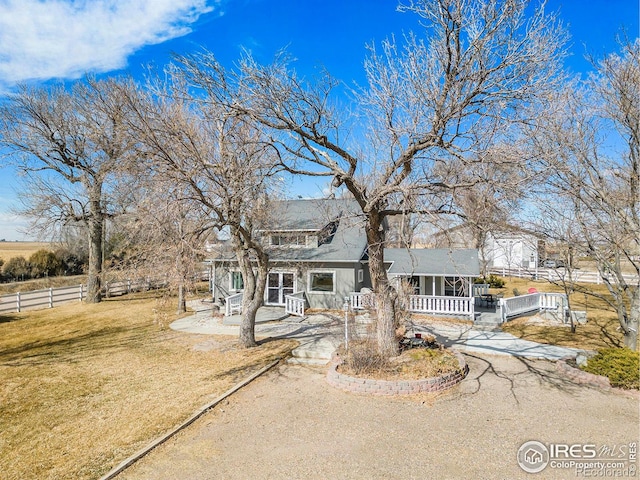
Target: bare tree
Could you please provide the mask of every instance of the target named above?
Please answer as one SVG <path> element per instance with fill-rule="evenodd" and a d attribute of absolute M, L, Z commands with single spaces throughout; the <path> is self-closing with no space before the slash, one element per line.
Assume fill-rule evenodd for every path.
<path fill-rule="evenodd" d="M 186 294 L 198 280 L 203 270 L 204 242 L 210 228 L 211 221 L 199 205 L 187 200 L 179 185 L 162 176 L 155 175 L 145 178 L 145 182 L 139 182 L 138 197 L 134 208 L 117 219 L 115 226 L 120 235 L 119 255 L 114 254 L 117 264 L 112 267 L 110 273 L 118 272 L 128 278 L 132 275 L 139 277 L 146 277 L 153 281 L 167 281 L 168 292 L 177 292 L 177 314 L 186 312 Z"/>
<path fill-rule="evenodd" d="M 478 182 L 460 178 L 458 168 L 472 169 L 475 164 L 491 161 L 481 153 L 499 138 L 504 142 L 518 121 L 535 121 L 526 107 L 549 89 L 554 74 L 560 70 L 558 63 L 564 37 L 553 16 L 545 15 L 543 8 L 537 8 L 527 17 L 527 2 L 523 0 L 486 1 L 444 0 L 423 0 L 402 5 L 400 9 L 418 15 L 424 26 L 424 37 L 409 33 L 400 42 L 393 39 L 383 42 L 379 50 L 372 46 L 365 64 L 368 85 L 353 92 L 353 105 L 341 105 L 335 97 L 341 84 L 327 74 L 312 81 L 298 78 L 286 55 L 279 55 L 271 66 L 258 64 L 250 55 L 244 57 L 236 71 L 225 71 L 212 54 L 205 53 L 179 59 L 192 82 L 206 89 L 210 98 L 241 114 L 250 116 L 269 131 L 287 169 L 296 174 L 333 177 L 334 186 L 344 186 L 360 205 L 368 241 L 369 268 L 378 306 L 377 337 L 380 353 L 393 356 L 398 350 L 395 334 L 397 293 L 388 280 L 384 266 L 384 226 L 386 217 L 411 212 L 450 213 L 455 207 L 452 191 Z"/>
<path fill-rule="evenodd" d="M 175 186 L 181 195 L 175 200 L 190 205 L 193 211 L 198 211 L 203 222 L 197 223 L 200 232 L 226 229 L 230 230 L 232 247 L 239 265 L 244 282 L 240 336 L 240 343 L 246 347 L 255 346 L 255 319 L 257 311 L 263 302 L 270 259 L 255 233 L 267 212 L 267 196 L 274 152 L 264 140 L 249 118 L 236 115 L 234 111 L 214 106 L 191 94 L 178 74 L 170 85 L 156 86 L 153 94 L 146 92 L 131 98 L 132 109 L 137 113 L 132 127 L 141 140 L 151 178 L 161 178 Z"/>
<path fill-rule="evenodd" d="M 591 257 L 604 281 L 611 296 L 600 296 L 616 311 L 626 345 L 633 350 L 637 347 L 637 333 L 640 314 L 640 39 L 633 42 L 621 43 L 621 53 L 612 54 L 595 64 L 596 72 L 583 84 L 576 82 L 569 86 L 556 101 L 558 106 L 545 122 L 546 129 L 535 132 L 535 146 L 544 156 L 542 173 L 548 176 L 547 187 L 541 194 L 541 212 L 553 218 L 553 224 L 546 229 L 555 239 L 570 247 L 572 256 L 578 253 Z"/>
<path fill-rule="evenodd" d="M 62 87 L 40 88 L 20 87 L 17 93 L 9 96 L 0 108 L 0 144 L 6 148 L 9 155 L 27 175 L 27 186 L 22 195 L 23 213 L 35 219 L 34 225 L 44 230 L 65 224 L 82 223 L 87 227 L 89 243 L 89 261 L 87 302 L 93 303 L 101 300 L 101 278 L 103 258 L 103 230 L 105 220 L 116 213 L 114 198 L 118 190 L 118 182 L 132 153 L 134 141 L 127 130 L 125 119 L 127 114 L 123 98 L 118 92 L 130 87 L 127 82 L 114 79 L 99 81 L 91 77 L 72 85 L 69 91 Z"/>

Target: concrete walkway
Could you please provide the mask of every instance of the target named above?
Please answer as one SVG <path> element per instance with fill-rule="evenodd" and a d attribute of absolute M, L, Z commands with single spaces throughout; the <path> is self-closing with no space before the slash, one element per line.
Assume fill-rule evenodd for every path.
<path fill-rule="evenodd" d="M 442 322 L 435 322 L 429 325 L 413 324 L 413 332 L 434 335 L 438 341 L 448 347 L 466 352 L 499 355 L 505 355 L 533 359 L 544 359 L 554 361 L 564 357 L 574 356 L 581 351 L 577 349 L 541 344 L 519 338 L 501 331 L 487 331 L 475 329 L 471 325 Z M 255 323 L 256 338 L 294 338 L 300 342 L 300 346 L 293 351 L 293 358 L 289 359 L 290 363 L 327 364 L 330 360 L 333 353 L 344 340 L 344 324 L 340 317 L 330 314 L 320 313 L 301 318 L 290 316 L 277 321 Z M 227 325 L 223 323 L 223 317 L 213 316 L 211 306 L 198 301 L 189 305 L 197 312 L 193 315 L 173 322 L 170 326 L 174 330 L 200 334 L 237 336 L 239 332 L 239 325 Z"/>

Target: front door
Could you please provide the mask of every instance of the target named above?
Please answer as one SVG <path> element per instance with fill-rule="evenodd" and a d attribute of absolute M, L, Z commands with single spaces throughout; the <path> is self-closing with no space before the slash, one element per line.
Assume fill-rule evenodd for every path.
<path fill-rule="evenodd" d="M 285 305 L 285 296 L 290 295 L 294 293 L 294 274 L 285 272 L 270 272 L 268 275 L 267 290 L 267 298 L 266 303 L 272 305 Z"/>

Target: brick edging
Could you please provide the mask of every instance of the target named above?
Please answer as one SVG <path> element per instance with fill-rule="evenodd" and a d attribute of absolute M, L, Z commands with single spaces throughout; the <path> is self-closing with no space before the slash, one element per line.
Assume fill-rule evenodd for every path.
<path fill-rule="evenodd" d="M 608 391 L 612 388 L 608 377 L 593 374 L 571 366 L 567 361 L 576 358 L 575 357 L 568 357 L 564 357 L 556 362 L 556 370 L 574 382 L 583 385 L 599 388 Z"/>
<path fill-rule="evenodd" d="M 338 359 L 334 359 L 327 373 L 326 379 L 329 384 L 337 388 L 355 393 L 363 393 L 377 395 L 406 395 L 427 392 L 439 392 L 450 388 L 462 381 L 467 375 L 469 368 L 463 356 L 457 352 L 451 352 L 458 360 L 461 369 L 454 372 L 440 376 L 416 380 L 381 380 L 353 377 L 340 373 L 336 370 L 343 360 Z"/>

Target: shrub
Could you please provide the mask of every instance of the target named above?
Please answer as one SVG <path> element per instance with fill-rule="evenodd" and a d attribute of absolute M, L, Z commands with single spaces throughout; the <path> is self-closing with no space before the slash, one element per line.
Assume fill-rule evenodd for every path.
<path fill-rule="evenodd" d="M 640 389 L 640 352 L 631 350 L 627 348 L 606 348 L 598 351 L 598 354 L 591 358 L 582 369 L 587 372 L 608 377 L 612 386 L 627 389 Z"/>
<path fill-rule="evenodd" d="M 364 375 L 378 372 L 387 366 L 388 360 L 378 352 L 377 345 L 371 340 L 355 341 L 349 343 L 349 347 L 345 359 L 345 365 L 347 369 L 355 375 Z"/>
<path fill-rule="evenodd" d="M 62 269 L 62 262 L 53 252 L 42 249 L 33 253 L 29 258 L 29 262 L 31 269 L 31 276 L 34 278 L 38 278 L 46 276 L 54 276 L 60 274 Z"/>
<path fill-rule="evenodd" d="M 3 271 L 5 276 L 13 280 L 22 280 L 30 278 L 30 266 L 28 262 L 23 256 L 11 258 L 4 266 Z"/>
<path fill-rule="evenodd" d="M 88 258 L 84 255 L 79 255 L 66 248 L 61 248 L 55 251 L 56 257 L 59 258 L 62 264 L 62 273 L 65 275 L 78 275 L 84 273 Z"/>
<path fill-rule="evenodd" d="M 480 284 L 489 284 L 490 288 L 503 288 L 505 284 L 504 280 L 498 276 L 490 273 L 489 277 L 480 277 L 475 279 L 473 283 Z"/>

